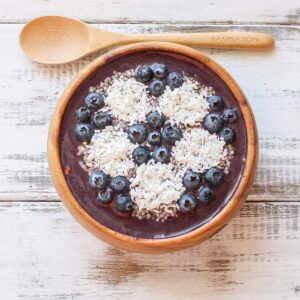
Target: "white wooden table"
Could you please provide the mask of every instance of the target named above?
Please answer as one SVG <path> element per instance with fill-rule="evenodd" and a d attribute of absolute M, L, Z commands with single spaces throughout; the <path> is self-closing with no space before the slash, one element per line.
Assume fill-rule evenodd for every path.
<path fill-rule="evenodd" d="M 196 0 L 130 0 L 109 1 L 105 0 L 54 0 L 50 1 L 36 0 L 0 0 L 0 186 L 0 299 L 168 299 L 289 299 L 300 298 L 300 5 L 299 0 L 240 1 Z M 112 30 L 127 32 L 185 32 L 235 30 L 256 30 L 272 34 L 276 40 L 276 49 L 269 52 L 257 52 L 218 50 L 203 50 L 224 66 L 237 80 L 245 92 L 256 116 L 260 140 L 260 161 L 255 183 L 248 201 L 239 214 L 226 228 L 209 240 L 194 248 L 174 254 L 154 256 L 130 253 L 110 247 L 89 234 L 73 219 L 60 202 L 50 180 L 46 156 L 47 131 L 51 114 L 58 98 L 72 77 L 85 65 L 100 54 L 88 57 L 74 63 L 61 66 L 43 66 L 31 62 L 22 54 L 18 46 L 18 35 L 24 23 L 33 17 L 46 14 L 60 14 L 78 18 Z"/>

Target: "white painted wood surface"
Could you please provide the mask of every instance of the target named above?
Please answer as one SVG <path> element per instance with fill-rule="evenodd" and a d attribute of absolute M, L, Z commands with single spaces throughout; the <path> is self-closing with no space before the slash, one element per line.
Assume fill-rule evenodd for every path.
<path fill-rule="evenodd" d="M 9 1 L 1 0 L 0 13 L 0 21 L 5 22 L 23 22 L 40 15 L 65 15 L 82 19 L 89 22 L 128 23 L 163 22 L 180 22 L 225 23 L 262 23 L 298 24 L 300 20 L 299 0 L 273 0 L 265 1 L 255 0 L 249 1 L 231 0 L 224 1 L 218 0 L 176 0 L 172 1 L 168 0 L 120 0 L 116 1 L 108 0 L 63 0 L 53 0 L 49 1 L 41 0 L 11 0 Z"/>
<path fill-rule="evenodd" d="M 0 0 L 0 216 L 0 299 L 88 299 L 280 299 L 300 299 L 300 212 L 300 42 L 300 4 L 298 0 L 249 1 L 245 2 L 234 0 L 222 1 L 216 0 L 190 1 L 150 0 L 114 1 L 109 0 L 35 1 Z M 46 139 L 50 117 L 58 97 L 71 79 L 86 64 L 98 55 L 91 56 L 65 66 L 43 66 L 32 63 L 22 54 L 18 46 L 18 35 L 25 21 L 42 14 L 66 15 L 82 19 L 111 30 L 127 32 L 185 32 L 235 30 L 255 30 L 273 34 L 276 40 L 276 49 L 270 52 L 259 52 L 216 50 L 204 50 L 225 67 L 237 80 L 245 92 L 256 116 L 260 140 L 260 158 L 258 171 L 253 189 L 248 202 L 238 216 L 229 225 L 210 240 L 192 249 L 171 255 L 153 256 L 129 253 L 109 247 L 86 232 L 71 217 L 61 204 L 51 184 L 46 158 Z"/>
<path fill-rule="evenodd" d="M 300 257 L 299 247 L 300 233 L 299 222 L 300 204 L 267 204 L 261 203 L 245 205 L 239 215 L 227 227 L 212 238 L 201 245 L 175 254 L 159 255 L 147 255 L 130 253 L 107 246 L 92 236 L 70 217 L 60 203 L 28 203 L 2 202 L 0 206 L 0 237 L 6 237 L 0 248 L 0 259 L 1 280 L 0 299 L 41 299 L 45 300 L 78 299 L 210 299 L 292 299 L 300 297 L 299 261 Z"/>

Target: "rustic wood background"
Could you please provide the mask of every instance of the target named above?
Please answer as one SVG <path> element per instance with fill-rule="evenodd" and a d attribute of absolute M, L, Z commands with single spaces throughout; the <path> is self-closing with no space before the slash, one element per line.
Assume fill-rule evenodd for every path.
<path fill-rule="evenodd" d="M 0 0 L 0 214 L 0 299 L 89 299 L 289 299 L 300 298 L 300 7 L 299 0 L 240 1 L 236 0 L 219 1 L 215 0 L 177 0 L 120 0 L 116 1 L 100 0 L 47 0 Z M 149 33 L 160 32 L 237 31 L 260 31 L 272 34 L 276 40 L 276 50 L 265 52 L 253 52 L 233 50 L 202 50 L 224 66 L 237 80 L 245 92 L 256 116 L 260 140 L 260 157 L 258 170 L 253 190 L 241 212 L 226 228 L 209 240 L 194 248 L 174 254 L 153 256 L 130 253 L 110 247 L 89 234 L 73 219 L 60 202 L 51 184 L 46 157 L 47 132 L 51 114 L 58 98 L 68 83 L 81 68 L 101 53 L 64 66 L 44 66 L 33 63 L 24 56 L 18 46 L 18 35 L 25 22 L 34 17 L 45 14 L 66 15 L 78 18 L 104 28 L 125 32 Z"/>

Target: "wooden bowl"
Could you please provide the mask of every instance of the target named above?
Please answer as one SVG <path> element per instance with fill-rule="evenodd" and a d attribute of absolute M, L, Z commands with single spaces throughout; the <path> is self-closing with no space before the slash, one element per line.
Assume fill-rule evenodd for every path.
<path fill-rule="evenodd" d="M 98 58 L 85 67 L 69 85 L 61 97 L 57 105 L 53 115 L 49 131 L 48 144 L 48 155 L 50 170 L 54 185 L 60 197 L 66 206 L 77 220 L 87 229 L 98 237 L 114 246 L 136 252 L 153 253 L 162 253 L 180 250 L 198 244 L 211 236 L 221 229 L 234 215 L 243 204 L 247 196 L 253 181 L 257 163 L 258 151 L 257 132 L 254 118 L 250 107 L 242 91 L 232 77 L 218 64 L 209 57 L 200 52 L 188 47 L 182 46 L 176 44 L 157 42 L 140 43 L 122 47 L 112 51 Z M 63 116 L 71 97 L 80 86 L 84 80 L 97 70 L 109 62 L 119 57 L 147 50 L 156 50 L 171 53 L 179 54 L 199 62 L 205 65 L 223 80 L 235 98 L 238 104 L 244 119 L 246 129 L 247 139 L 246 161 L 243 175 L 231 199 L 220 212 L 213 217 L 207 222 L 196 229 L 175 237 L 155 239 L 139 239 L 115 231 L 103 225 L 90 216 L 79 204 L 70 190 L 64 176 L 60 156 L 60 130 Z"/>

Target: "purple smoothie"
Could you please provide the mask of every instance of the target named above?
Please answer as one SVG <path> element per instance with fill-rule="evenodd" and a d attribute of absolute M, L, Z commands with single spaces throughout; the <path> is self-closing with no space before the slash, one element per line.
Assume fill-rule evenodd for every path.
<path fill-rule="evenodd" d="M 124 56 L 110 62 L 96 71 L 84 81 L 71 98 L 63 117 L 60 133 L 60 153 L 62 168 L 70 167 L 70 174 L 65 175 L 66 180 L 71 191 L 82 208 L 97 221 L 106 226 L 118 232 L 138 238 L 164 238 L 177 236 L 190 231 L 206 223 L 217 214 L 229 202 L 241 179 L 245 166 L 247 147 L 247 141 L 245 123 L 242 115 L 238 108 L 238 103 L 224 82 L 212 71 L 207 67 L 199 62 L 182 55 L 160 51 L 145 51 Z M 115 209 L 101 206 L 96 199 L 97 192 L 88 186 L 88 174 L 80 167 L 79 162 L 81 159 L 77 154 L 77 148 L 79 144 L 74 135 L 74 129 L 77 122 L 75 115 L 76 108 L 84 105 L 84 100 L 89 91 L 89 87 L 96 85 L 107 77 L 112 75 L 114 71 L 121 72 L 134 68 L 142 64 L 151 64 L 155 62 L 167 64 L 170 71 L 183 71 L 187 76 L 194 77 L 203 84 L 213 87 L 217 95 L 221 95 L 225 102 L 226 108 L 235 107 L 238 109 L 238 120 L 228 126 L 235 130 L 236 134 L 236 139 L 233 145 L 235 153 L 231 163 L 229 174 L 225 176 L 225 180 L 216 188 L 214 188 L 215 196 L 214 200 L 208 205 L 200 204 L 193 213 L 185 214 L 179 213 L 178 217 L 172 218 L 163 223 L 152 220 L 142 220 L 129 216 L 125 217 L 117 214 Z"/>

